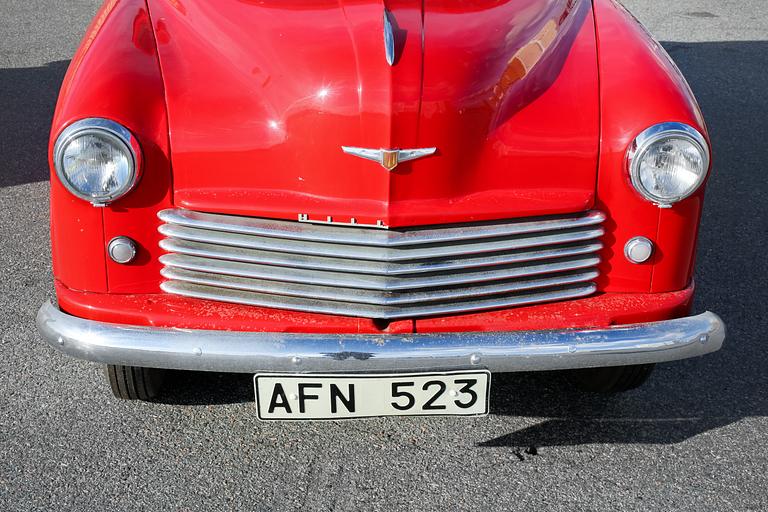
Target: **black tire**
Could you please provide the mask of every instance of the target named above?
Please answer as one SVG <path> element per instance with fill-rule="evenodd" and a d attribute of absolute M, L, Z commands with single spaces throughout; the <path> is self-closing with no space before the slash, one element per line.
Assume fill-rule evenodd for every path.
<path fill-rule="evenodd" d="M 570 373 L 571 380 L 579 389 L 590 392 L 605 393 L 618 393 L 628 391 L 637 388 L 647 381 L 653 371 L 655 364 L 612 367 L 593 368 L 580 370 L 575 370 Z"/>
<path fill-rule="evenodd" d="M 113 393 L 115 397 L 128 400 L 150 400 L 158 396 L 162 388 L 166 370 L 161 369 L 137 367 L 118 365 L 107 365 L 105 371 Z"/>

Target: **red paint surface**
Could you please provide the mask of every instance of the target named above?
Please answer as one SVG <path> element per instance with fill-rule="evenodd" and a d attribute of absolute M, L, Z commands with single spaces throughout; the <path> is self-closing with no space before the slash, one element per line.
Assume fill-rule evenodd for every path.
<path fill-rule="evenodd" d="M 215 329 L 239 331 L 330 333 L 376 333 L 439 332 L 529 330 L 598 327 L 660 320 L 687 315 L 693 294 L 693 286 L 677 292 L 636 294 L 603 294 L 585 299 L 456 316 L 397 321 L 382 330 L 370 319 L 306 313 L 255 307 L 162 294 L 134 294 L 128 295 L 78 292 L 68 289 L 58 282 L 56 289 L 60 307 L 66 312 L 81 317 L 109 323 L 208 330 Z"/>
<path fill-rule="evenodd" d="M 665 211 L 642 198 L 631 186 L 625 162 L 627 149 L 638 133 L 653 125 L 664 122 L 680 122 L 689 124 L 706 136 L 707 132 L 698 106 L 685 80 L 662 48 L 629 13 L 612 0 L 595 0 L 599 52 L 602 116 L 597 208 L 608 213 L 606 248 L 603 252 L 601 289 L 605 291 L 638 292 L 679 290 L 687 285 L 690 279 L 704 187 L 691 197 Z M 656 243 L 656 253 L 649 263 L 638 265 L 629 262 L 623 255 L 623 245 L 634 236 L 645 236 Z"/>
<path fill-rule="evenodd" d="M 401 51 L 394 67 L 385 63 L 381 1 L 256 2 L 186 2 L 183 12 L 173 2 L 149 1 L 160 36 L 158 48 L 166 84 L 174 161 L 174 182 L 176 205 L 196 210 L 293 219 L 299 214 L 372 223 L 379 219 L 392 226 L 445 223 L 585 210 L 593 203 L 598 144 L 598 107 L 594 31 L 588 1 L 530 0 L 472 2 L 429 2 L 407 1 L 389 2 Z M 376 164 L 342 153 L 342 145 L 372 148 L 438 147 L 436 156 L 402 164 L 392 173 Z"/>
<path fill-rule="evenodd" d="M 668 210 L 661 210 L 639 197 L 630 186 L 624 159 L 630 140 L 647 127 L 663 121 L 683 121 L 707 134 L 699 109 L 681 75 L 655 41 L 613 0 L 561 0 L 429 1 L 398 0 L 385 2 L 394 14 L 401 51 L 395 66 L 386 65 L 381 27 L 382 2 L 370 0 L 346 1 L 184 2 L 145 0 L 108 1 L 94 20 L 67 74 L 53 123 L 51 144 L 66 125 L 84 117 L 105 117 L 122 123 L 140 139 L 144 164 L 142 180 L 132 193 L 105 208 L 95 208 L 69 194 L 52 173 L 51 206 L 54 269 L 63 308 L 87 318 L 151 325 L 231 329 L 321 332 L 379 332 L 373 321 L 224 304 L 160 295 L 158 211 L 173 205 L 215 212 L 294 219 L 300 213 L 343 221 L 353 216 L 363 223 L 381 219 L 395 227 L 600 209 L 609 215 L 599 287 L 604 294 L 582 300 L 467 315 L 393 323 L 389 331 L 489 330 L 604 325 L 683 315 L 691 293 L 690 283 L 703 190 Z M 375 163 L 342 154 L 341 144 L 377 148 L 438 146 L 438 155 L 401 165 L 391 174 Z M 131 237 L 139 243 L 139 257 L 129 265 L 114 264 L 105 257 L 105 243 L 118 234 Z M 623 256 L 623 243 L 640 234 L 658 244 L 651 263 L 630 265 Z"/>
<path fill-rule="evenodd" d="M 156 211 L 171 205 L 170 153 L 163 84 L 158 64 L 149 16 L 143 1 L 138 0 L 108 1 L 96 16 L 72 62 L 63 85 L 53 122 L 51 144 L 51 153 L 57 135 L 68 125 L 77 120 L 88 117 L 102 117 L 114 120 L 127 127 L 137 138 L 141 147 L 143 164 L 141 180 L 134 191 L 105 208 L 96 208 L 84 201 L 75 198 L 62 186 L 51 167 L 51 209 L 54 270 L 56 277 L 72 288 L 91 291 L 136 292 L 159 291 L 159 255 Z M 129 265 L 118 265 L 105 257 L 105 247 L 109 240 L 118 235 L 130 236 L 139 246 L 138 258 Z"/>

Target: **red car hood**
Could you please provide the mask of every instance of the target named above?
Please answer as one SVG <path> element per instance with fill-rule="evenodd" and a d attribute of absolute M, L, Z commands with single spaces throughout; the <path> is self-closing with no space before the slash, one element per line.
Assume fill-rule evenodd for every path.
<path fill-rule="evenodd" d="M 594 28 L 589 0 L 390 0 L 386 2 L 367 0 L 149 0 L 167 96 L 173 166 L 175 204 L 195 210 L 294 219 L 304 213 L 310 218 L 385 224 L 397 226 L 503 218 L 585 210 L 593 204 L 598 154 L 598 79 Z M 390 171 L 374 162 L 343 153 L 342 146 L 381 149 L 437 148 L 434 155 L 403 163 Z M 387 63 L 384 39 L 384 3 L 393 25 L 395 62 Z"/>

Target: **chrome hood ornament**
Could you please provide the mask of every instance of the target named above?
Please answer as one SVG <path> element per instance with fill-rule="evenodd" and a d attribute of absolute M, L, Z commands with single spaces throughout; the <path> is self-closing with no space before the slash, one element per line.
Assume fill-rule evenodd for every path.
<path fill-rule="evenodd" d="M 386 60 L 389 65 L 393 67 L 395 60 L 395 45 L 393 29 L 390 17 L 390 12 L 386 9 L 384 9 L 383 17 L 384 37 L 385 50 Z"/>
<path fill-rule="evenodd" d="M 376 150 L 372 149 L 354 147 L 342 146 L 344 153 L 377 162 L 390 172 L 394 169 L 401 163 L 432 155 L 438 150 L 434 147 L 428 148 L 406 149 L 393 149 L 389 150 L 383 149 Z"/>

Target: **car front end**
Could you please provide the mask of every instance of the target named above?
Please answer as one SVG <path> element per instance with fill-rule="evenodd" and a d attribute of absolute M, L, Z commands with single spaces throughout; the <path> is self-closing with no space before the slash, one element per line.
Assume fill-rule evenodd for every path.
<path fill-rule="evenodd" d="M 490 372 L 575 370 L 597 390 L 615 391 L 638 386 L 656 363 L 708 354 L 721 348 L 726 328 L 714 312 L 690 316 L 696 241 L 711 153 L 706 127 L 689 87 L 665 52 L 625 10 L 610 0 L 544 0 L 421 4 L 267 2 L 259 6 L 238 2 L 219 3 L 128 0 L 104 4 L 68 70 L 54 120 L 51 144 L 51 226 L 57 305 L 42 305 L 37 326 L 49 344 L 72 356 L 105 364 L 117 397 L 152 398 L 159 369 L 254 373 L 268 389 L 264 419 L 351 417 L 400 413 L 402 403 L 426 402 L 421 414 L 443 414 L 431 386 L 455 398 L 454 414 L 485 414 Z M 352 379 L 366 376 L 370 393 L 391 382 L 392 408 L 349 412 Z M 306 389 L 323 389 L 327 378 L 331 406 L 347 405 L 345 416 L 317 412 L 323 401 Z M 404 385 L 423 386 L 426 399 L 401 390 Z M 468 374 L 486 391 L 464 390 Z"/>

